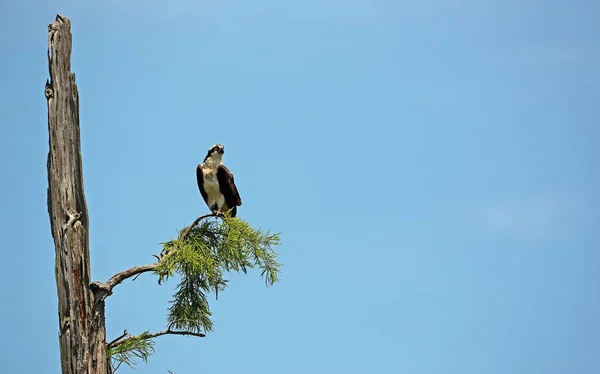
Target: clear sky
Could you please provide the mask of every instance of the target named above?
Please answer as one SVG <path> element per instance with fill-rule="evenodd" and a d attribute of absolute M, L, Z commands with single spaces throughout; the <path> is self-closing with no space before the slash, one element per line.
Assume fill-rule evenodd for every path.
<path fill-rule="evenodd" d="M 5 373 L 59 373 L 57 301 L 54 273 L 54 250 L 46 207 L 47 108 L 43 90 L 47 75 L 47 26 L 58 12 L 71 19 L 74 37 L 73 66 L 80 92 L 84 178 L 91 225 L 92 279 L 101 281 L 128 267 L 151 262 L 160 244 L 207 210 L 195 183 L 195 168 L 211 145 L 222 142 L 226 148 L 224 163 L 234 172 L 243 203 L 237 214 L 254 226 L 281 232 L 282 281 L 268 290 L 257 272 L 230 276 L 230 287 L 211 303 L 216 329 L 204 339 L 168 336 L 157 339 L 155 356 L 137 366 L 137 373 L 245 373 L 576 374 L 600 373 L 600 47 L 600 4 L 596 1 L 449 0 L 157 1 L 5 1 L 0 2 L 0 110 L 2 121 L 0 140 L 3 261 L 0 355 Z M 151 274 L 121 284 L 107 301 L 108 340 L 122 333 L 162 330 L 174 281 L 159 287 Z"/>

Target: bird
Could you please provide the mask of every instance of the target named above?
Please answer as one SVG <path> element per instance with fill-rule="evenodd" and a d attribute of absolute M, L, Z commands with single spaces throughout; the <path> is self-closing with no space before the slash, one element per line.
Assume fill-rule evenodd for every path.
<path fill-rule="evenodd" d="M 215 144 L 209 150 L 202 164 L 197 165 L 196 172 L 198 187 L 201 194 L 209 209 L 215 214 L 221 214 L 231 210 L 230 216 L 235 217 L 237 213 L 237 206 L 241 206 L 242 202 L 236 186 L 234 182 L 234 176 L 230 170 L 222 164 L 222 159 L 224 152 L 224 146 L 220 144 Z"/>

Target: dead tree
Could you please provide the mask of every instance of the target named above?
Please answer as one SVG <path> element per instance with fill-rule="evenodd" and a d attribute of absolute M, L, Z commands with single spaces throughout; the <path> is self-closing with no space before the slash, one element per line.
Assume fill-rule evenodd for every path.
<path fill-rule="evenodd" d="M 48 172 L 48 208 L 56 254 L 56 263 L 55 267 L 59 302 L 60 346 L 62 373 L 83 374 L 106 374 L 110 372 L 110 366 L 106 357 L 106 336 L 104 312 L 104 301 L 94 302 L 94 296 L 89 287 L 90 282 L 89 225 L 88 214 L 83 186 L 82 163 L 80 143 L 79 100 L 75 77 L 71 70 L 72 37 L 68 18 L 57 15 L 56 20 L 48 26 L 48 58 L 50 79 L 46 83 L 45 94 L 48 106 L 49 151 L 47 164 Z"/>
<path fill-rule="evenodd" d="M 278 281 L 279 265 L 276 254 L 271 247 L 279 244 L 279 235 L 254 229 L 245 221 L 220 213 L 201 216 L 189 226 L 179 231 L 178 239 L 163 242 L 163 250 L 155 263 L 133 267 L 118 273 L 105 282 L 90 282 L 89 220 L 83 185 L 82 160 L 80 140 L 79 107 L 78 91 L 70 63 L 72 45 L 71 24 L 68 18 L 57 15 L 56 20 L 49 25 L 48 44 L 48 59 L 50 79 L 46 81 L 45 91 L 48 107 L 49 151 L 47 164 L 48 172 L 48 209 L 56 255 L 55 268 L 59 303 L 59 334 L 62 374 L 111 374 L 113 370 L 110 357 L 120 365 L 124 362 L 131 366 L 135 356 L 144 360 L 153 352 L 153 338 L 168 334 L 202 337 L 213 328 L 206 293 L 223 291 L 228 281 L 222 277 L 225 272 L 261 268 L 267 287 Z M 114 287 L 125 280 L 149 271 L 158 276 L 159 283 L 176 274 L 182 279 L 168 313 L 168 326 L 166 330 L 154 333 L 146 332 L 136 335 L 126 333 L 109 343 L 106 342 L 105 312 L 105 298 L 111 295 Z"/>

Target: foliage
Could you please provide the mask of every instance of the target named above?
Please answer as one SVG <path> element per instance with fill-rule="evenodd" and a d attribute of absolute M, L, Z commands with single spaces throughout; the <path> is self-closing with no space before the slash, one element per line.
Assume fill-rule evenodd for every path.
<path fill-rule="evenodd" d="M 153 347 L 155 343 L 151 338 L 149 331 L 147 331 L 135 336 L 131 335 L 124 339 L 117 345 L 109 347 L 107 353 L 107 357 L 110 357 L 116 370 L 123 362 L 132 368 L 134 367 L 136 358 L 141 359 L 146 363 L 148 358 L 154 351 Z"/>
<path fill-rule="evenodd" d="M 247 273 L 248 268 L 259 268 L 267 286 L 277 283 L 280 264 L 277 261 L 277 255 L 271 247 L 279 244 L 279 235 L 253 228 L 243 220 L 226 215 L 220 218 L 214 217 L 205 220 L 188 231 L 181 230 L 178 239 L 163 243 L 163 256 L 155 270 L 161 281 L 177 274 L 181 277 L 169 309 L 168 321 L 169 328 L 205 333 L 213 330 L 213 324 L 206 294 L 214 291 L 218 298 L 218 292 L 225 289 L 227 281 L 224 277 L 225 272 L 234 271 Z"/>
<path fill-rule="evenodd" d="M 280 265 L 277 260 L 277 255 L 272 247 L 279 244 L 279 235 L 253 228 L 246 222 L 238 218 L 232 218 L 228 214 L 221 216 L 211 216 L 193 227 L 180 230 L 177 239 L 162 243 L 163 250 L 154 270 L 159 277 L 159 283 L 177 274 L 181 279 L 171 302 L 168 318 L 169 329 L 205 334 L 213 329 L 207 294 L 213 291 L 218 298 L 218 292 L 224 290 L 228 282 L 224 277 L 225 272 L 235 271 L 247 273 L 248 269 L 259 268 L 267 286 L 273 285 L 278 279 Z M 124 362 L 131 367 L 135 364 L 135 359 L 140 358 L 145 361 L 154 351 L 154 338 L 158 335 L 145 332 L 137 336 L 130 335 L 109 347 L 107 353 L 116 369 Z"/>

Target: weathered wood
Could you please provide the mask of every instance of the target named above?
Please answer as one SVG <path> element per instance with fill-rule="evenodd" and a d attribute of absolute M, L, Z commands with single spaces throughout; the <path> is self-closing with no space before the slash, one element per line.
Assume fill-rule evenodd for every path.
<path fill-rule="evenodd" d="M 48 57 L 50 80 L 46 82 L 45 94 L 48 104 L 49 153 L 47 166 L 48 170 L 48 209 L 56 253 L 56 262 L 55 266 L 59 306 L 59 333 L 62 374 L 107 374 L 111 371 L 109 363 L 106 358 L 106 338 L 104 308 L 104 301 L 95 302 L 93 293 L 90 289 L 90 265 L 87 206 L 84 193 L 80 141 L 79 110 L 79 97 L 74 75 L 71 71 L 70 61 L 72 46 L 72 38 L 69 19 L 57 14 L 56 20 L 49 25 L 48 44 Z"/>

